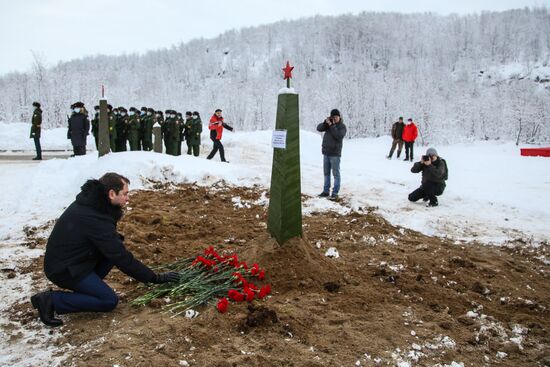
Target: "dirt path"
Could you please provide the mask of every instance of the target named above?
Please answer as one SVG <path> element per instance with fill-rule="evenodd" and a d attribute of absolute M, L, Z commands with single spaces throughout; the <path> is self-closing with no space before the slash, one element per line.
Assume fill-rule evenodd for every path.
<path fill-rule="evenodd" d="M 162 299 L 152 307 L 131 307 L 128 302 L 144 292 L 137 283 L 118 271 L 112 271 L 107 280 L 122 298 L 118 308 L 110 314 L 84 314 L 64 316 L 65 326 L 52 332 L 60 334 L 59 345 L 71 344 L 75 348 L 67 352 L 67 365 L 80 366 L 296 366 L 394 366 L 401 362 L 422 366 L 444 365 L 456 361 L 468 366 L 496 365 L 503 366 L 542 366 L 550 364 L 550 286 L 547 248 L 504 248 L 456 243 L 393 226 L 367 209 L 345 216 L 332 213 L 316 213 L 304 219 L 304 236 L 279 247 L 266 232 L 266 206 L 260 205 L 262 194 L 259 189 L 232 188 L 220 184 L 208 189 L 190 185 L 175 187 L 158 186 L 154 191 L 134 191 L 128 211 L 119 228 L 134 255 L 149 265 L 169 263 L 198 254 L 209 245 L 226 252 L 236 251 L 245 261 L 258 262 L 265 268 L 273 290 L 272 296 L 253 305 L 232 304 L 227 314 L 219 314 L 212 305 L 198 309 L 200 315 L 193 319 L 162 313 Z M 247 325 L 247 316 L 254 316 L 262 306 L 277 314 L 277 323 L 270 318 L 260 321 L 258 326 Z M 27 303 L 14 306 L 14 319 L 27 322 L 36 316 Z M 41 279 L 41 258 L 26 269 L 37 279 Z M 341 258 L 331 260 L 323 254 L 331 245 L 338 249 Z M 30 246 L 44 246 L 44 239 L 36 238 L 29 230 Z"/>

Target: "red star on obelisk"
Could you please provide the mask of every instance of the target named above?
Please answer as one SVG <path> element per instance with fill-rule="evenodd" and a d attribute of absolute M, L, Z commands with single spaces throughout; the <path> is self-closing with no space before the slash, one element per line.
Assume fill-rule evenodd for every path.
<path fill-rule="evenodd" d="M 290 88 L 290 80 L 292 77 L 292 70 L 295 68 L 292 66 L 290 66 L 289 61 L 287 61 L 286 66 L 286 67 L 282 69 L 284 73 L 284 79 L 287 80 L 287 88 Z"/>

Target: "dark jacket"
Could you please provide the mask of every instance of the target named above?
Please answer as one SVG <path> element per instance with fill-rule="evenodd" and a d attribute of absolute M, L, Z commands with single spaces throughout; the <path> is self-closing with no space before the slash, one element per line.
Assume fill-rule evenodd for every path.
<path fill-rule="evenodd" d="M 40 108 L 36 108 L 33 113 L 32 119 L 31 123 L 32 123 L 31 127 L 30 138 L 40 138 L 41 136 L 42 111 Z"/>
<path fill-rule="evenodd" d="M 85 114 L 79 113 L 75 113 L 69 118 L 68 125 L 69 123 L 67 136 L 71 141 L 73 146 L 86 146 L 86 138 L 89 133 L 90 124 L 88 119 Z"/>
<path fill-rule="evenodd" d="M 400 122 L 398 121 L 393 124 L 391 134 L 393 139 L 396 140 L 402 140 L 403 131 L 405 126 L 404 122 Z"/>
<path fill-rule="evenodd" d="M 116 230 L 117 222 L 122 216 L 122 210 L 118 207 L 111 205 L 103 185 L 97 180 L 88 180 L 82 187 L 82 191 L 77 195 L 76 199 L 65 211 L 57 221 L 52 231 L 47 243 L 44 261 L 44 270 L 47 278 L 57 285 L 64 288 L 73 288 L 78 282 L 91 273 L 100 261 L 106 259 L 112 263 L 124 273 L 141 282 L 150 282 L 154 280 L 155 273 L 139 261 L 126 249 L 123 243 L 123 238 Z"/>
<path fill-rule="evenodd" d="M 422 185 L 428 181 L 439 183 L 445 185 L 445 182 L 448 178 L 448 171 L 446 162 L 443 158 L 439 157 L 436 161 L 429 165 L 425 165 L 419 162 L 414 163 L 413 167 L 411 168 L 411 172 L 416 173 L 422 172 Z"/>
<path fill-rule="evenodd" d="M 336 156 L 340 157 L 342 149 L 344 136 L 346 135 L 347 129 L 343 122 L 342 118 L 339 123 L 333 124 L 329 127 L 329 125 L 324 121 L 317 126 L 317 131 L 321 132 L 325 132 L 323 137 L 322 146 L 322 154 L 329 156 Z"/>

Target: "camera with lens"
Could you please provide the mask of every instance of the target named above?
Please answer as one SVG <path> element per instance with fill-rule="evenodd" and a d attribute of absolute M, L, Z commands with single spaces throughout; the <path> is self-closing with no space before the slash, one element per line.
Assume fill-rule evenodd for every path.
<path fill-rule="evenodd" d="M 428 155 L 423 155 L 421 159 L 423 160 L 421 161 L 430 161 L 430 156 Z"/>

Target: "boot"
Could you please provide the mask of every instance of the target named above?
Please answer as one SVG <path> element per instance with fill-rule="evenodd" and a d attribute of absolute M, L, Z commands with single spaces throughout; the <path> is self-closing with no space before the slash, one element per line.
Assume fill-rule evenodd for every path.
<path fill-rule="evenodd" d="M 63 325 L 63 321 L 54 317 L 54 311 L 52 299 L 51 295 L 51 291 L 47 291 L 36 294 L 31 297 L 31 301 L 33 308 L 37 309 L 39 314 L 40 319 L 45 325 L 53 327 L 57 327 Z"/>

